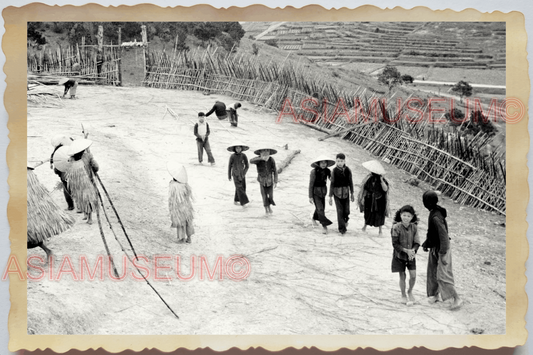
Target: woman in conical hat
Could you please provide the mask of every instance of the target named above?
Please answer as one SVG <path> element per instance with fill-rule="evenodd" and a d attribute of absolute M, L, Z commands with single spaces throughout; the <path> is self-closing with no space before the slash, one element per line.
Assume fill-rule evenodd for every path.
<path fill-rule="evenodd" d="M 251 159 L 249 163 L 256 164 L 258 175 L 257 181 L 258 180 L 266 214 L 272 214 L 273 212 L 270 206 L 272 205 L 276 205 L 273 199 L 273 189 L 277 186 L 278 178 L 278 174 L 275 161 L 271 155 L 276 154 L 276 150 L 269 148 L 263 148 L 255 151 L 254 153 L 259 156 Z"/>
<path fill-rule="evenodd" d="M 319 221 L 323 228 L 323 233 L 326 234 L 328 233 L 327 227 L 333 223 L 325 216 L 325 198 L 327 195 L 327 178 L 331 179 L 331 171 L 327 168 L 334 165 L 336 162 L 325 156 L 319 156 L 311 165 L 314 169 L 310 172 L 309 193 L 309 202 L 315 206 L 315 210 L 312 219 L 313 225 L 317 225 L 316 221 Z"/>
<path fill-rule="evenodd" d="M 69 147 L 69 154 L 71 157 L 71 163 L 66 175 L 68 187 L 80 210 L 85 213 L 85 218 L 88 224 L 92 224 L 92 212 L 98 208 L 98 198 L 97 189 L 94 180 L 93 172 L 97 172 L 99 168 L 91 153 L 87 150 L 93 142 L 87 139 L 76 139 Z"/>
<path fill-rule="evenodd" d="M 169 184 L 169 208 L 171 220 L 171 228 L 177 228 L 177 241 L 184 241 L 187 243 L 191 243 L 191 236 L 195 233 L 193 224 L 194 214 L 194 210 L 192 204 L 192 191 L 188 182 L 188 177 L 184 166 L 173 162 L 167 162 L 167 170 L 173 178 Z"/>
<path fill-rule="evenodd" d="M 379 235 L 382 235 L 382 227 L 385 221 L 385 217 L 389 217 L 389 194 L 390 186 L 388 181 L 383 176 L 386 172 L 382 165 L 378 161 L 374 160 L 361 164 L 371 173 L 363 179 L 358 196 L 358 202 L 360 211 L 364 213 L 365 224 L 362 230 L 365 231 L 367 226 L 379 227 Z"/>
<path fill-rule="evenodd" d="M 46 245 L 48 240 L 53 236 L 61 233 L 71 227 L 75 220 L 68 214 L 63 211 L 54 201 L 47 190 L 39 181 L 31 166 L 27 166 L 27 249 L 40 247 L 46 252 L 48 260 L 52 255 L 52 251 Z"/>
<path fill-rule="evenodd" d="M 249 147 L 240 143 L 236 143 L 227 148 L 228 151 L 235 152 L 229 157 L 228 172 L 228 177 L 229 181 L 233 180 L 235 188 L 234 204 L 243 206 L 244 208 L 249 202 L 246 192 L 246 181 L 245 176 L 249 168 L 248 157 L 242 152 L 249 149 Z"/>

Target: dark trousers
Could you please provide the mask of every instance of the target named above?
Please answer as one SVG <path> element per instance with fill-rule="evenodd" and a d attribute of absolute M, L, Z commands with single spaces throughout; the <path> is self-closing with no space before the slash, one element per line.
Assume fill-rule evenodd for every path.
<path fill-rule="evenodd" d="M 321 225 L 325 227 L 331 225 L 332 223 L 325 215 L 325 197 L 320 197 L 316 195 L 313 195 L 313 199 L 315 207 L 315 211 L 313 215 L 313 220 L 318 220 L 321 224 Z"/>
<path fill-rule="evenodd" d="M 65 175 L 66 174 L 56 169 L 54 169 L 54 171 L 59 177 L 63 185 L 63 190 L 64 196 L 68 206 L 69 211 L 70 210 L 74 209 L 74 203 L 69 189 L 67 181 L 64 177 Z"/>
<path fill-rule="evenodd" d="M 431 248 L 428 256 L 427 279 L 427 293 L 428 297 L 435 296 L 440 292 L 443 301 L 457 296 L 454 284 L 454 279 L 452 269 L 452 264 L 451 247 L 445 255 L 440 255 L 435 248 Z M 441 259 L 445 260 L 447 264 L 443 264 Z"/>
<path fill-rule="evenodd" d="M 228 110 L 229 117 L 230 123 L 231 125 L 237 127 L 238 125 L 238 117 L 236 112 L 232 110 Z"/>
<path fill-rule="evenodd" d="M 236 202 L 240 202 L 241 205 L 245 205 L 245 204 L 249 203 L 249 200 L 246 193 L 246 182 L 245 178 L 240 178 L 233 176 L 233 180 L 236 188 L 234 200 Z"/>
<path fill-rule="evenodd" d="M 203 160 L 203 150 L 205 149 L 206 152 L 208 156 L 208 161 L 209 163 L 213 163 L 216 161 L 215 160 L 212 154 L 209 142 L 207 139 L 204 141 L 197 140 L 198 158 L 200 164 Z"/>
<path fill-rule="evenodd" d="M 260 184 L 261 193 L 263 201 L 264 206 L 266 207 L 270 205 L 276 205 L 273 200 L 273 185 L 268 186 L 264 186 Z"/>
<path fill-rule="evenodd" d="M 343 199 L 341 199 L 336 196 L 334 196 L 335 203 L 336 207 L 338 224 L 338 228 L 339 232 L 344 233 L 346 232 L 346 221 L 347 223 L 349 219 L 350 209 L 350 200 L 349 198 Z"/>

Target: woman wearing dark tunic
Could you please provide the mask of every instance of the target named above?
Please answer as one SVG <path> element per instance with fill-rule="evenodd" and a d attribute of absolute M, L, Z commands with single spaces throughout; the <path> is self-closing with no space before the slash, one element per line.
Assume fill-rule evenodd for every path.
<path fill-rule="evenodd" d="M 249 149 L 249 147 L 241 144 L 235 144 L 227 148 L 229 152 L 235 152 L 230 157 L 228 167 L 228 178 L 230 182 L 233 179 L 236 191 L 235 192 L 234 201 L 235 205 L 240 205 L 244 207 L 249 203 L 249 200 L 246 193 L 246 181 L 245 177 L 249 167 L 247 156 L 242 152 Z"/>
<path fill-rule="evenodd" d="M 367 226 L 379 227 L 379 235 L 382 235 L 382 227 L 385 221 L 385 217 L 389 216 L 389 205 L 388 201 L 389 183 L 382 175 L 386 172 L 378 161 L 363 162 L 363 166 L 371 172 L 362 182 L 358 198 L 358 202 L 360 210 L 364 215 L 365 224 L 362 230 L 365 231 Z"/>
<path fill-rule="evenodd" d="M 309 200 L 311 204 L 314 204 L 315 210 L 312 219 L 313 225 L 317 225 L 316 221 L 319 221 L 323 228 L 323 235 L 328 233 L 327 227 L 333 223 L 325 216 L 325 199 L 327 195 L 327 178 L 331 179 L 331 172 L 328 166 L 332 166 L 336 163 L 332 160 L 322 156 L 310 165 L 314 168 L 310 173 L 309 194 Z"/>

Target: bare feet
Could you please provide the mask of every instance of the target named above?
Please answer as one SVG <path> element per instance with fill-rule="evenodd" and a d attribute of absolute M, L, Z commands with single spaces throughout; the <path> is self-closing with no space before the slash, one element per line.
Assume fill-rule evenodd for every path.
<path fill-rule="evenodd" d="M 403 304 L 407 304 L 408 300 L 409 299 L 405 296 L 402 296 L 402 302 Z"/>
<path fill-rule="evenodd" d="M 414 305 L 415 301 L 415 299 L 413 295 L 411 294 L 413 293 L 408 293 L 408 300 L 406 304 L 408 305 L 406 306 L 410 306 Z"/>
<path fill-rule="evenodd" d="M 457 310 L 462 307 L 463 301 L 458 297 L 457 296 L 454 300 L 454 302 L 450 308 L 452 310 Z"/>
<path fill-rule="evenodd" d="M 363 232 L 366 232 L 366 225 L 364 225 L 362 229 Z"/>
<path fill-rule="evenodd" d="M 439 301 L 439 297 L 437 293 L 435 296 L 431 296 L 428 298 L 428 302 L 429 304 L 433 304 Z"/>
<path fill-rule="evenodd" d="M 324 226 L 323 229 L 322 233 L 327 235 L 328 234 L 328 230 L 326 226 Z"/>
<path fill-rule="evenodd" d="M 237 201 L 234 201 L 235 206 L 236 205 L 240 205 L 241 204 Z"/>
<path fill-rule="evenodd" d="M 268 212 L 269 214 L 273 214 L 273 211 L 269 205 L 268 207 Z"/>
<path fill-rule="evenodd" d="M 314 227 L 318 226 L 317 221 L 313 219 L 312 218 L 312 223 Z"/>

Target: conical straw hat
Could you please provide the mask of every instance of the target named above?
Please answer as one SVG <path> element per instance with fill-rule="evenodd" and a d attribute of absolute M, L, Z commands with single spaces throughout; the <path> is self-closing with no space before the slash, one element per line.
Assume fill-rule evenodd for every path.
<path fill-rule="evenodd" d="M 278 152 L 274 149 L 270 148 L 262 148 L 257 150 L 256 151 L 255 149 L 254 154 L 259 155 L 262 150 L 269 150 L 271 156 L 272 155 L 273 155 L 277 153 Z"/>
<path fill-rule="evenodd" d="M 58 83 L 58 85 L 63 85 L 70 79 L 66 78 L 61 78 Z"/>
<path fill-rule="evenodd" d="M 245 145 L 238 142 L 236 142 L 227 148 L 228 151 L 233 152 L 235 151 L 235 147 L 240 146 L 242 147 L 242 151 L 245 151 L 249 149 L 249 147 Z"/>
<path fill-rule="evenodd" d="M 70 145 L 72 142 L 72 140 L 66 136 L 61 134 L 57 134 L 59 135 L 55 135 L 51 140 L 51 143 L 53 147 L 56 147 L 61 144 L 61 145 L 66 146 Z"/>
<path fill-rule="evenodd" d="M 328 162 L 327 163 L 327 167 L 333 166 L 335 163 L 335 161 L 323 155 L 320 155 L 311 165 L 311 167 L 315 168 L 315 167 L 319 166 L 319 162 L 324 161 Z"/>
<path fill-rule="evenodd" d="M 188 179 L 187 172 L 184 166 L 178 163 L 174 162 L 168 162 L 167 165 L 167 169 L 171 176 L 176 180 L 181 183 L 187 183 Z"/>
<path fill-rule="evenodd" d="M 69 153 L 70 147 L 68 146 L 63 146 L 58 149 L 55 152 L 52 157 L 53 164 L 56 169 L 62 172 L 66 172 L 68 169 L 71 163 L 69 161 L 70 156 Z"/>
<path fill-rule="evenodd" d="M 375 160 L 371 160 L 373 161 L 369 161 L 362 164 L 363 166 L 364 167 L 371 172 L 379 175 L 383 175 L 387 172 L 385 170 L 379 161 Z"/>
<path fill-rule="evenodd" d="M 69 155 L 71 155 L 71 156 L 83 151 L 91 146 L 93 142 L 91 140 L 87 139 L 77 139 L 70 144 L 69 149 Z"/>

